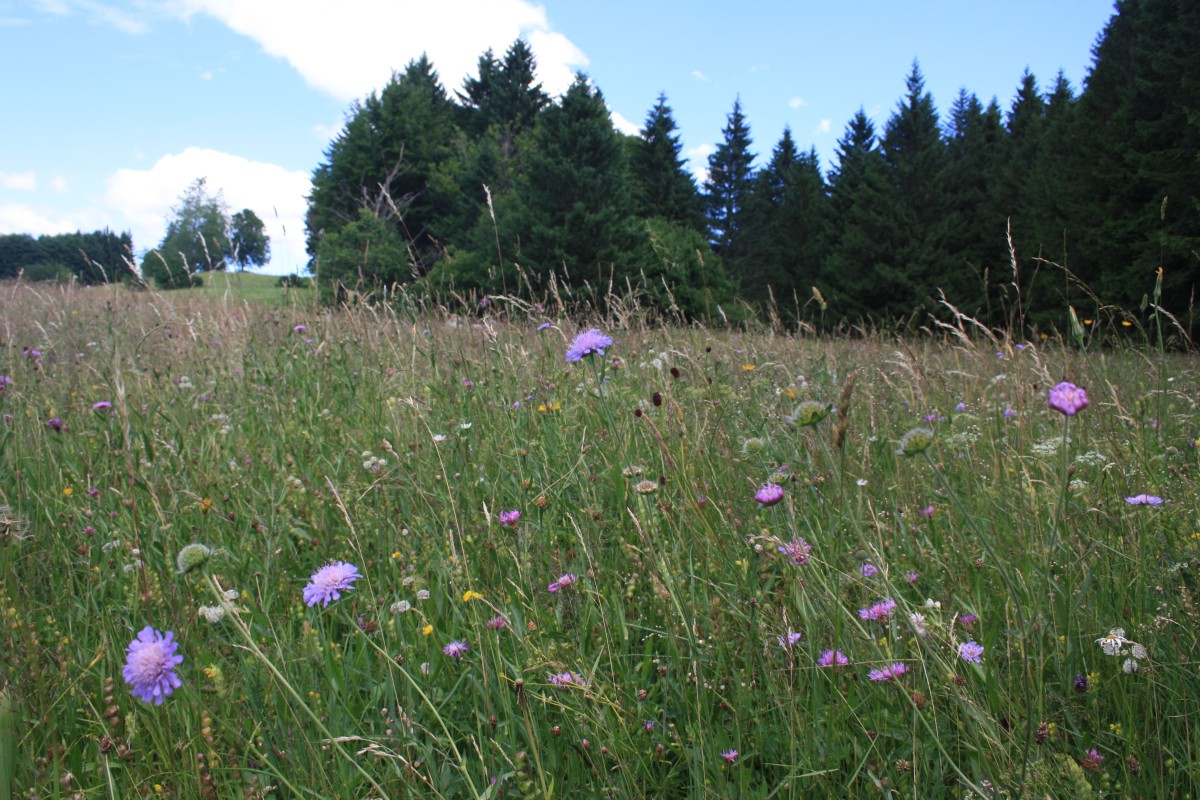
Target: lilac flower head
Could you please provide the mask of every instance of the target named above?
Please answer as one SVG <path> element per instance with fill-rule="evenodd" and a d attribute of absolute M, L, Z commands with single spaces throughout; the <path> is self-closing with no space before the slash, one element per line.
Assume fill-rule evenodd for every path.
<path fill-rule="evenodd" d="M 362 576 L 353 564 L 339 561 L 334 561 L 322 567 L 312 574 L 310 582 L 303 590 L 303 599 L 310 608 L 319 603 L 326 607 L 332 600 L 340 599 L 340 592 L 352 589 L 352 583 Z"/>
<path fill-rule="evenodd" d="M 177 644 L 174 640 L 174 633 L 170 631 L 163 634 L 148 626 L 141 630 L 135 639 L 128 645 L 126 662 L 122 672 L 125 682 L 131 686 L 132 693 L 144 701 L 161 705 L 165 697 L 171 695 L 174 689 L 181 686 L 182 682 L 173 669 L 185 660 L 177 654 Z"/>
<path fill-rule="evenodd" d="M 293 328 L 293 332 L 298 334 L 304 332 L 308 329 L 306 325 L 302 323 L 296 324 Z"/>
<path fill-rule="evenodd" d="M 974 663 L 980 663 L 982 654 L 985 648 L 973 641 L 969 641 L 959 645 L 958 650 L 959 655 L 963 660 Z"/>
<path fill-rule="evenodd" d="M 864 577 L 872 577 L 878 573 L 878 568 L 868 562 L 863 564 L 862 564 L 859 570 Z"/>
<path fill-rule="evenodd" d="M 581 675 L 568 671 L 555 674 L 549 674 L 547 677 L 548 682 L 554 685 L 562 686 L 567 685 L 586 685 Z"/>
<path fill-rule="evenodd" d="M 810 553 L 812 548 L 803 538 L 798 537 L 788 543 L 777 546 L 778 551 L 786 555 L 790 564 L 797 566 L 801 566 L 808 562 Z"/>
<path fill-rule="evenodd" d="M 566 353 L 566 362 L 577 362 L 588 356 L 595 354 L 605 356 L 605 349 L 613 345 L 613 339 L 594 328 L 580 333 L 575 337 Z"/>
<path fill-rule="evenodd" d="M 786 650 L 797 643 L 803 638 L 803 634 L 799 632 L 789 632 L 778 637 L 777 640 L 780 647 Z"/>
<path fill-rule="evenodd" d="M 879 669 L 873 669 L 869 671 L 868 676 L 871 681 L 893 681 L 901 675 L 908 671 L 907 664 L 896 662 Z"/>
<path fill-rule="evenodd" d="M 547 329 L 551 327 L 551 323 L 547 321 L 548 322 L 544 322 L 537 326 L 537 331 L 542 331 Z"/>
<path fill-rule="evenodd" d="M 887 621 L 897 608 L 896 602 L 890 597 L 867 608 L 859 609 L 858 612 L 861 619 L 869 621 Z"/>
<path fill-rule="evenodd" d="M 46 421 L 46 426 L 57 432 L 61 432 L 67 429 L 67 424 L 59 417 L 54 417 Z"/>
<path fill-rule="evenodd" d="M 1165 501 L 1161 497 L 1154 495 L 1143 494 L 1125 498 L 1126 502 L 1131 505 L 1145 505 L 1156 506 L 1160 505 Z"/>
<path fill-rule="evenodd" d="M 969 630 L 977 620 L 978 618 L 974 613 L 965 613 L 958 617 L 959 623 Z"/>
<path fill-rule="evenodd" d="M 12 381 L 10 377 L 6 375 L 0 375 L 0 394 L 4 391 L 5 387 L 12 383 Z"/>
<path fill-rule="evenodd" d="M 502 525 L 515 528 L 518 524 L 521 514 L 520 510 L 512 509 L 514 510 L 501 511 L 499 514 L 499 520 Z"/>
<path fill-rule="evenodd" d="M 913 571 L 905 573 L 905 579 L 909 584 L 914 583 L 920 579 L 920 572 Z"/>
<path fill-rule="evenodd" d="M 822 652 L 817 662 L 818 666 L 823 667 L 840 667 L 848 664 L 849 660 L 842 651 L 829 649 Z"/>
<path fill-rule="evenodd" d="M 779 502 L 783 499 L 784 493 L 782 486 L 772 483 L 768 483 L 760 488 L 755 495 L 755 500 L 764 507 L 773 505 Z"/>
<path fill-rule="evenodd" d="M 577 575 L 573 573 L 566 573 L 548 585 L 548 592 L 555 593 L 569 588 L 578 581 Z"/>
<path fill-rule="evenodd" d="M 720 753 L 721 757 L 730 765 L 735 764 L 740 754 L 736 749 L 730 749 Z"/>
<path fill-rule="evenodd" d="M 1051 388 L 1048 398 L 1049 407 L 1067 416 L 1072 416 L 1089 406 L 1089 400 L 1085 390 L 1071 382 L 1064 381 Z"/>
<path fill-rule="evenodd" d="M 967 411 L 967 404 L 961 401 L 955 405 L 954 411 L 960 413 Z"/>
<path fill-rule="evenodd" d="M 1003 417 L 1006 419 L 1010 419 L 1016 417 L 1018 413 L 1016 410 L 1008 406 L 1003 413 Z"/>
<path fill-rule="evenodd" d="M 1090 687 L 1091 683 L 1089 678 L 1083 674 L 1079 673 L 1075 676 L 1074 683 L 1074 688 L 1077 693 L 1086 693 Z"/>
<path fill-rule="evenodd" d="M 443 653 L 451 658 L 460 659 L 468 652 L 469 648 L 468 644 L 462 641 L 455 640 L 450 642 L 443 647 Z"/>

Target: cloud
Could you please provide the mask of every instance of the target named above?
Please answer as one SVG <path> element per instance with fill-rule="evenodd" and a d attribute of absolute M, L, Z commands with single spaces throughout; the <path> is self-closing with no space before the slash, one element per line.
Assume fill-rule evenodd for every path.
<path fill-rule="evenodd" d="M 35 236 L 97 230 L 106 226 L 100 216 L 87 210 L 72 212 L 49 211 L 29 204 L 9 203 L 0 203 L 0 233 L 25 233 Z"/>
<path fill-rule="evenodd" d="M 806 101 L 802 98 L 797 96 L 791 98 L 788 102 L 788 106 L 793 109 L 798 109 L 806 105 Z"/>
<path fill-rule="evenodd" d="M 70 189 L 67 179 L 63 176 L 59 175 L 54 177 L 51 181 L 50 186 L 51 190 L 61 194 L 68 193 Z"/>
<path fill-rule="evenodd" d="M 704 73 L 699 70 L 694 70 L 689 74 L 696 80 L 708 82 L 709 78 Z"/>
<path fill-rule="evenodd" d="M 614 111 L 610 109 L 610 115 L 614 128 L 620 132 L 629 135 L 640 136 L 641 131 L 639 126 L 631 122 L 618 112 Z"/>
<path fill-rule="evenodd" d="M 832 119 L 821 119 L 819 123 L 813 132 L 813 135 L 821 135 L 830 133 L 832 129 Z"/>
<path fill-rule="evenodd" d="M 708 156 L 717 151 L 713 143 L 703 143 L 686 150 L 684 154 L 688 160 L 690 169 L 697 182 L 701 187 L 708 179 L 709 174 L 708 165 Z"/>
<path fill-rule="evenodd" d="M 0 172 L 0 188 L 24 191 L 36 191 L 37 185 L 36 173 L 32 170 L 20 173 L 12 173 Z"/>
<path fill-rule="evenodd" d="M 424 53 L 432 60 L 444 85 L 450 92 L 459 88 L 466 77 L 475 75 L 479 56 L 489 47 L 499 56 L 519 36 L 525 36 L 538 62 L 538 77 L 549 94 L 560 94 L 568 88 L 576 72 L 589 64 L 586 55 L 566 37 L 552 29 L 544 7 L 524 0 L 344 0 L 333 13 L 326 4 L 288 0 L 174 0 L 172 8 L 185 19 L 197 14 L 213 16 L 233 30 L 258 42 L 266 53 L 287 61 L 311 86 L 344 102 L 359 98 L 384 85 L 392 73 Z"/>
<path fill-rule="evenodd" d="M 37 0 L 36 5 L 42 12 L 56 16 L 63 16 L 79 13 L 87 17 L 93 22 L 109 26 L 128 34 L 139 35 L 147 33 L 150 29 L 146 21 L 115 6 L 95 0 Z"/>
<path fill-rule="evenodd" d="M 163 156 L 147 170 L 120 169 L 110 178 L 105 199 L 107 206 L 123 215 L 133 235 L 135 246 L 140 250 L 151 248 L 161 242 L 171 210 L 187 187 L 197 178 L 204 177 L 211 192 L 221 191 L 231 212 L 246 208 L 253 210 L 263 221 L 271 239 L 272 259 L 270 271 L 281 274 L 301 270 L 308 259 L 305 251 L 304 218 L 311 184 L 308 173 L 289 171 L 278 165 L 250 160 L 233 154 L 190 146 L 180 153 Z"/>

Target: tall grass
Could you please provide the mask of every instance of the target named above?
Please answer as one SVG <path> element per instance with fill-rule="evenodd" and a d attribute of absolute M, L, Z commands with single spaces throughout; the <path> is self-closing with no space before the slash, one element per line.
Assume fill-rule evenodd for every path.
<path fill-rule="evenodd" d="M 1081 347 L 1052 337 L 1032 342 L 960 335 L 839 339 L 693 326 L 653 327 L 633 305 L 610 304 L 607 319 L 571 319 L 560 310 L 497 300 L 481 313 L 455 313 L 423 300 L 333 312 L 298 304 L 268 307 L 215 298 L 7 286 L 0 371 L 11 379 L 0 396 L 0 777 L 17 797 L 509 797 L 1191 797 L 1200 789 L 1197 569 L 1195 359 L 1147 343 Z M 183 685 L 159 707 L 136 699 L 121 678 L 128 645 L 144 626 L 176 633 Z M 328 606 L 305 606 L 301 590 L 330 561 L 352 562 L 364 576 Z M 1092 404 L 1069 422 L 1046 407 L 1047 388 L 1065 378 L 1088 388 Z M 617 340 L 604 356 L 569 365 L 563 355 L 574 334 L 594 324 Z M 934 429 L 932 447 L 911 457 L 896 454 L 901 435 L 919 425 Z M 192 542 L 215 551 L 200 568 L 180 574 L 175 559 Z M 808 426 L 793 413 L 807 399 L 834 413 Z M 753 496 L 768 481 L 784 487 L 782 502 L 760 507 Z M 890 599 L 896 609 L 876 620 L 859 613 Z M 1096 642 L 1123 628 L 1116 656 Z M 907 670 L 890 681 L 868 677 L 897 663 Z M 1126 502 L 1140 493 L 1167 498 L 1159 507 Z M 978 664 L 958 654 L 970 641 L 984 648 Z M 818 666 L 827 650 L 844 654 L 845 666 Z M 442 651 L 452 640 L 468 646 L 460 659 Z"/>

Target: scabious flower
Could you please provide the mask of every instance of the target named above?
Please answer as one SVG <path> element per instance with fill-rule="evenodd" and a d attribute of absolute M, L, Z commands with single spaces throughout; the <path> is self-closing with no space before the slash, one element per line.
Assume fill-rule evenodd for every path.
<path fill-rule="evenodd" d="M 443 647 L 443 653 L 447 656 L 457 659 L 461 658 L 468 652 L 469 648 L 468 644 L 462 641 L 455 640 L 450 642 Z"/>
<path fill-rule="evenodd" d="M 842 651 L 829 649 L 823 651 L 817 661 L 818 666 L 823 667 L 840 667 L 848 664 L 849 660 Z"/>
<path fill-rule="evenodd" d="M 567 685 L 586 685 L 584 679 L 577 673 L 566 671 L 565 672 L 554 674 L 549 674 L 547 677 L 548 682 L 554 685 L 562 686 Z"/>
<path fill-rule="evenodd" d="M 787 419 L 793 424 L 799 427 L 815 426 L 828 416 L 833 410 L 833 405 L 813 400 L 806 400 L 797 405 Z"/>
<path fill-rule="evenodd" d="M 958 653 L 963 660 L 974 663 L 980 663 L 983 652 L 985 648 L 973 641 L 960 644 L 958 648 Z"/>
<path fill-rule="evenodd" d="M 177 653 L 177 646 L 172 630 L 163 634 L 147 625 L 128 646 L 126 662 L 122 672 L 125 682 L 131 686 L 132 693 L 144 701 L 159 705 L 183 683 L 174 670 L 185 659 Z"/>
<path fill-rule="evenodd" d="M 873 669 L 869 671 L 868 676 L 871 681 L 893 681 L 901 675 L 908 671 L 908 667 L 904 663 L 896 662 L 879 669 Z"/>
<path fill-rule="evenodd" d="M 177 555 L 177 573 L 185 574 L 204 565 L 215 553 L 210 547 L 201 543 L 192 543 L 181 548 Z"/>
<path fill-rule="evenodd" d="M 878 570 L 873 564 L 869 562 L 862 564 L 859 570 L 864 577 L 871 577 L 877 574 Z"/>
<path fill-rule="evenodd" d="M 595 354 L 605 356 L 605 349 L 613 345 L 613 339 L 597 329 L 590 329 L 580 333 L 575 337 L 567 351 L 565 357 L 567 362 L 579 362 L 585 357 Z"/>
<path fill-rule="evenodd" d="M 897 603 L 890 597 L 867 608 L 863 608 L 858 610 L 860 618 L 867 621 L 887 621 L 897 608 Z"/>
<path fill-rule="evenodd" d="M 334 561 L 322 567 L 312 574 L 310 582 L 303 590 L 303 599 L 310 608 L 319 603 L 326 607 L 332 600 L 340 599 L 340 592 L 352 589 L 352 583 L 362 576 L 353 564 L 339 561 Z"/>
<path fill-rule="evenodd" d="M 517 528 L 521 515 L 520 510 L 514 509 L 513 510 L 501 511 L 499 514 L 499 520 L 502 525 L 514 528 Z"/>
<path fill-rule="evenodd" d="M 799 632 L 790 632 L 779 636 L 777 640 L 780 647 L 786 650 L 797 643 L 803 638 L 803 634 Z"/>
<path fill-rule="evenodd" d="M 730 749 L 720 753 L 721 757 L 726 761 L 726 763 L 731 765 L 735 764 L 740 754 L 736 749 Z"/>
<path fill-rule="evenodd" d="M 554 593 L 567 589 L 577 582 L 578 578 L 576 574 L 572 573 L 568 573 L 563 575 L 548 585 L 548 591 Z"/>
<path fill-rule="evenodd" d="M 773 505 L 781 501 L 784 495 L 784 489 L 777 484 L 769 483 L 761 487 L 755 494 L 755 499 L 761 506 L 765 507 Z"/>
<path fill-rule="evenodd" d="M 1155 495 L 1143 494 L 1145 493 L 1134 496 L 1126 497 L 1125 502 L 1131 505 L 1145 505 L 1156 506 L 1160 505 L 1165 501 L 1160 497 Z"/>
<path fill-rule="evenodd" d="M 1089 406 L 1089 400 L 1085 390 L 1071 382 L 1064 381 L 1051 388 L 1048 398 L 1049 407 L 1067 416 L 1072 416 Z"/>
<path fill-rule="evenodd" d="M 1014 409 L 1008 406 L 1003 413 L 1003 417 L 1006 419 L 1010 419 L 1016 417 L 1018 412 Z"/>
<path fill-rule="evenodd" d="M 805 565 L 808 562 L 812 547 L 802 538 L 798 537 L 789 542 L 778 546 L 778 551 L 786 555 L 790 564 L 797 566 Z"/>

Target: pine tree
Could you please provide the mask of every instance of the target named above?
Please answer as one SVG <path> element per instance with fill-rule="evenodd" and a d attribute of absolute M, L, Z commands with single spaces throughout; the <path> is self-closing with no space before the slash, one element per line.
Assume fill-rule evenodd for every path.
<path fill-rule="evenodd" d="M 649 112 L 639 140 L 634 143 L 630 157 L 633 182 L 633 206 L 635 215 L 642 218 L 659 217 L 699 231 L 704 226 L 700 194 L 681 154 L 682 147 L 679 136 L 675 134 L 677 126 L 664 94 L 660 94 L 655 105 Z"/>
<path fill-rule="evenodd" d="M 735 102 L 723 131 L 723 141 L 708 159 L 709 175 L 704 185 L 706 200 L 710 242 L 714 251 L 724 259 L 728 268 L 737 273 L 736 263 L 741 254 L 741 231 L 744 221 L 744 208 L 750 194 L 753 174 L 752 167 L 755 155 L 750 149 L 752 142 L 749 128 L 743 115 L 739 98 Z"/>

